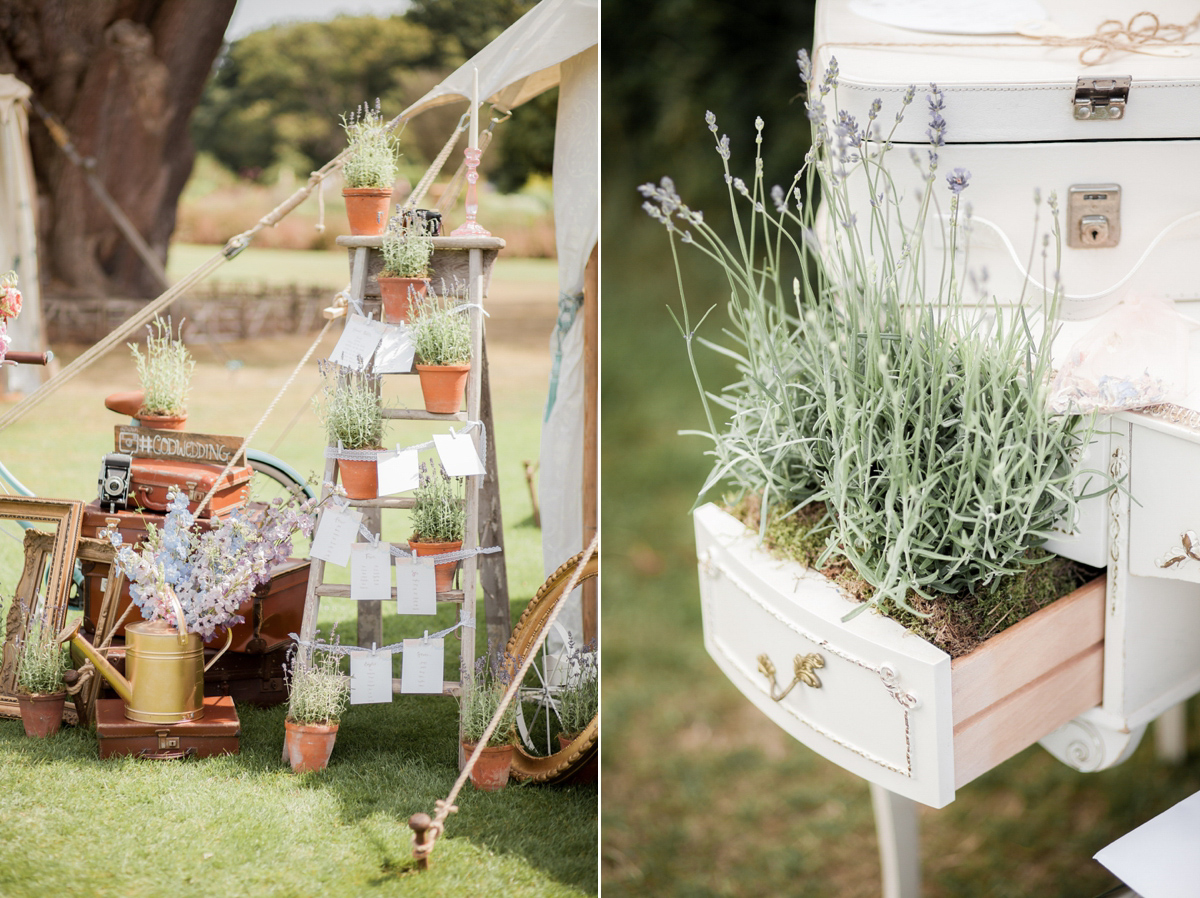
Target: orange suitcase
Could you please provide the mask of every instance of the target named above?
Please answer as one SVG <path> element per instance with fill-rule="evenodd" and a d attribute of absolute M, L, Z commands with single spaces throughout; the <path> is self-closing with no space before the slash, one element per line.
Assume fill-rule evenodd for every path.
<path fill-rule="evenodd" d="M 187 494 L 190 509 L 194 514 L 199 503 L 210 490 L 224 466 L 174 460 L 133 458 L 128 505 L 165 513 L 168 507 L 168 494 L 170 487 L 175 486 Z M 245 506 L 249 493 L 249 486 L 253 471 L 250 466 L 234 466 L 222 477 L 212 498 L 198 517 L 209 518 Z"/>

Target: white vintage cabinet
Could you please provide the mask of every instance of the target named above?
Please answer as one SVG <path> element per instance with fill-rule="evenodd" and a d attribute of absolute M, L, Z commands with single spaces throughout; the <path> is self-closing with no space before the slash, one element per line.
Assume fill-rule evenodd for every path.
<path fill-rule="evenodd" d="M 695 513 L 706 646 L 723 671 L 766 715 L 806 745 L 888 791 L 938 807 L 953 799 L 955 789 L 1035 740 L 1080 771 L 1104 769 L 1128 757 L 1149 721 L 1200 690 L 1200 435 L 1200 335 L 1192 335 L 1188 398 L 1178 405 L 1102 419 L 1088 461 L 1121 481 L 1124 489 L 1084 503 L 1076 520 L 1063 523 L 1050 549 L 1106 570 L 1106 577 L 1060 615 L 1081 642 L 1046 647 L 1051 670 L 1015 671 L 1024 650 L 965 667 L 886 619 L 869 613 L 842 623 L 850 604 L 819 576 L 765 556 L 737 521 L 708 505 Z M 970 266 L 987 270 L 987 295 L 1011 303 L 1021 295 L 1031 250 L 1048 224 L 1044 202 L 1039 234 L 1034 233 L 1034 192 L 1057 194 L 1064 236 L 1060 272 L 1065 292 L 1063 350 L 1093 318 L 1129 295 L 1170 298 L 1184 314 L 1200 321 L 1200 176 L 1200 45 L 1176 55 L 1111 54 L 1101 65 L 1083 66 L 1079 47 L 1056 47 L 1015 35 L 930 34 L 872 22 L 852 12 L 850 0 L 819 2 L 812 53 L 818 78 L 833 56 L 839 63 L 836 103 L 865 123 L 872 100 L 883 99 L 882 123 L 889 128 L 908 84 L 917 85 L 916 98 L 895 134 L 892 171 L 905 195 L 923 184 L 905 145 L 924 155 L 931 81 L 943 92 L 947 144 L 939 149 L 938 185 L 958 166 L 973 173 L 962 201 L 972 203 Z M 1127 20 L 1144 7 L 1126 2 L 1041 0 L 1063 34 L 1091 34 L 1104 19 Z M 1189 23 L 1198 13 L 1194 3 L 1166 0 L 1153 8 L 1162 23 Z M 1044 267 L 1038 250 L 1031 275 L 1036 283 L 1054 270 L 1053 254 Z M 797 674 L 805 674 L 787 695 L 775 701 Z"/>

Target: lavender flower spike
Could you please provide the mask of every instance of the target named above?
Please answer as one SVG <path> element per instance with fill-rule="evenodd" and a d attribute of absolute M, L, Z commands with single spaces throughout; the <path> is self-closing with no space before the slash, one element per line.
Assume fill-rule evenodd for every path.
<path fill-rule="evenodd" d="M 954 169 L 952 174 L 946 176 L 949 188 L 955 195 L 960 194 L 968 185 L 968 181 L 971 176 L 970 172 L 963 168 L 959 167 Z"/>

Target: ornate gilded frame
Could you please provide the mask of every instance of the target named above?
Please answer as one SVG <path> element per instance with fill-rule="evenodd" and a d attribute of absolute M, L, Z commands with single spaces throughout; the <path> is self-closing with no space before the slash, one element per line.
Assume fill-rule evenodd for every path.
<path fill-rule="evenodd" d="M 64 627 L 77 547 L 81 531 L 84 503 L 77 500 L 62 500 L 17 496 L 0 496 L 0 520 L 15 520 L 56 525 L 54 534 L 26 530 L 24 566 L 13 595 L 9 600 L 0 665 L 0 716 L 15 717 L 20 714 L 17 698 L 16 684 L 19 658 L 15 643 L 23 633 L 27 616 L 21 612 L 22 606 L 29 608 L 57 631 Z"/>

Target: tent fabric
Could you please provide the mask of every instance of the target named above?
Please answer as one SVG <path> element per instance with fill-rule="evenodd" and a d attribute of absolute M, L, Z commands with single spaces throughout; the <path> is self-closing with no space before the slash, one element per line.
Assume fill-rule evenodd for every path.
<path fill-rule="evenodd" d="M 11 269 L 17 272 L 22 299 L 22 313 L 7 325 L 13 350 L 42 351 L 45 345 L 40 296 L 35 217 L 36 191 L 28 139 L 28 120 L 24 104 L 32 92 L 29 87 L 12 75 L 0 75 L 0 274 Z M 40 386 L 43 369 L 27 365 L 5 365 L 0 374 L 0 392 L 32 392 Z"/>
<path fill-rule="evenodd" d="M 544 0 L 518 20 L 487 46 L 400 115 L 406 120 L 425 110 L 472 97 L 474 70 L 479 71 L 479 95 L 481 103 L 489 103 L 505 113 L 561 82 L 560 63 L 598 44 L 598 0 Z"/>
<path fill-rule="evenodd" d="M 562 63 L 553 168 L 556 243 L 558 256 L 560 299 L 559 327 L 551 339 L 551 353 L 557 353 L 548 399 L 548 407 L 541 440 L 539 479 L 544 567 L 547 575 L 584 548 L 582 515 L 584 394 L 583 347 L 583 316 L 577 313 L 581 304 L 586 264 L 598 240 L 599 203 L 598 186 L 599 141 L 598 136 L 598 48 L 594 46 Z M 576 638 L 576 645 L 582 644 L 582 614 L 577 589 L 559 619 Z"/>

